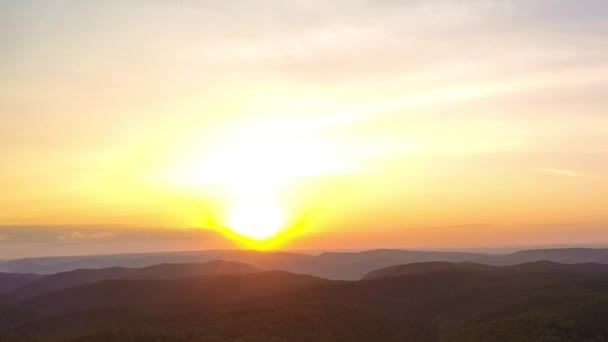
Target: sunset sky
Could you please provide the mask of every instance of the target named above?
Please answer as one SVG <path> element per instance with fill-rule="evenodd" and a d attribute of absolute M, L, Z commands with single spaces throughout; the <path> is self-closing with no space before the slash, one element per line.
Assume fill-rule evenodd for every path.
<path fill-rule="evenodd" d="M 245 247 L 316 249 L 391 247 L 424 248 L 469 248 L 491 246 L 608 244 L 608 2 L 604 0 L 410 0 L 135 1 L 8 0 L 0 2 L 0 257 Z M 257 243 L 241 238 L 241 234 L 253 236 Z"/>

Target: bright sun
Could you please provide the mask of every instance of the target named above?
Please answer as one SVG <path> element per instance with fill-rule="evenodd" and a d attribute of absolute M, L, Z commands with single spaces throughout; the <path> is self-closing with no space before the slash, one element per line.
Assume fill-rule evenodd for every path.
<path fill-rule="evenodd" d="M 227 225 L 234 233 L 256 240 L 265 240 L 271 238 L 281 231 L 285 224 L 285 217 L 283 209 L 274 201 L 270 198 L 258 197 L 251 196 L 250 198 L 243 198 L 234 203 L 227 215 Z"/>

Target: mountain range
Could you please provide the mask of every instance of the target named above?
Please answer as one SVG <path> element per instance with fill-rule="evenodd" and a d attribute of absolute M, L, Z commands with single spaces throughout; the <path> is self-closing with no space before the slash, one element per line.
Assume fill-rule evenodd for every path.
<path fill-rule="evenodd" d="M 334 270 L 339 265 L 359 270 L 407 256 L 411 259 L 436 256 L 435 252 L 420 252 L 377 250 L 359 253 L 329 253 L 313 256 L 285 253 L 228 252 L 236 256 L 251 255 L 254 266 L 241 262 L 220 260 L 198 263 L 175 263 L 136 267 L 114 267 L 95 269 L 81 269 L 44 275 L 0 273 L 0 284 L 9 284 L 8 279 L 19 279 L 0 294 L 0 341 L 351 341 L 419 341 L 424 342 L 499 341 L 608 341 L 608 265 L 594 262 L 564 263 L 542 260 L 513 263 L 516 259 L 551 255 L 573 261 L 574 250 L 564 250 L 562 255 L 553 249 L 544 254 L 536 251 L 483 257 L 493 259 L 496 265 L 467 261 L 439 261 L 399 263 L 371 270 L 356 280 L 339 280 L 269 268 L 259 265 L 288 265 L 292 257 L 308 260 L 328 263 L 319 272 Z M 583 259 L 597 258 L 601 250 L 578 252 Z M 451 255 L 456 259 L 475 254 L 456 253 Z"/>
<path fill-rule="evenodd" d="M 297 273 L 304 273 L 326 278 L 340 280 L 356 280 L 373 270 L 393 265 L 435 261 L 454 262 L 470 262 L 491 265 L 512 265 L 542 260 L 552 261 L 560 263 L 608 263 L 608 249 L 577 248 L 567 249 L 544 249 L 526 250 L 505 254 L 494 254 L 430 251 L 395 250 L 381 249 L 359 252 L 328 252 L 315 255 L 311 254 L 290 252 L 267 252 L 243 250 L 218 250 L 185 252 L 134 254 L 55 257 L 29 258 L 11 260 L 0 262 L 0 272 L 50 274 L 85 268 L 130 267 L 142 267 L 166 263 L 198 263 L 216 260 L 226 260 L 245 263 L 261 269 L 280 270 Z"/>

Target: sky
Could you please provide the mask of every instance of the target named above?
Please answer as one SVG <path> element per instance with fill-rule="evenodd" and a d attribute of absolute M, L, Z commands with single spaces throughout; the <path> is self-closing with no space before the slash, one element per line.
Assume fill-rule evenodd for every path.
<path fill-rule="evenodd" d="M 454 248 L 496 246 L 608 244 L 608 3 L 603 0 L 410 0 L 136 1 L 4 0 L 0 4 L 0 258 L 30 256 L 245 247 L 304 249 L 393 247 L 414 248 Z"/>

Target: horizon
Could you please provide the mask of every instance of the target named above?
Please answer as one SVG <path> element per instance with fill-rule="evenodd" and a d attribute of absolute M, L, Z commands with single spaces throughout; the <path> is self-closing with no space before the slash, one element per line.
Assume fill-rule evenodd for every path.
<path fill-rule="evenodd" d="M 171 249 L 163 250 L 118 251 L 102 253 L 90 253 L 85 252 L 77 254 L 50 254 L 43 252 L 36 254 L 5 256 L 0 256 L 0 262 L 29 259 L 59 258 L 86 257 L 121 256 L 138 255 L 175 254 L 182 254 L 206 252 L 239 251 L 266 253 L 285 253 L 306 254 L 315 256 L 325 253 L 357 253 L 382 250 L 391 251 L 424 252 L 453 252 L 477 254 L 497 255 L 510 254 L 523 251 L 540 250 L 570 250 L 574 249 L 591 250 L 599 250 L 608 249 L 608 244 L 543 244 L 539 245 L 502 245 L 479 247 L 446 247 L 424 248 L 424 246 L 403 246 L 389 247 L 381 246 L 362 248 L 289 249 L 268 249 L 240 248 L 236 246 L 228 248 L 191 249 L 175 250 Z"/>

